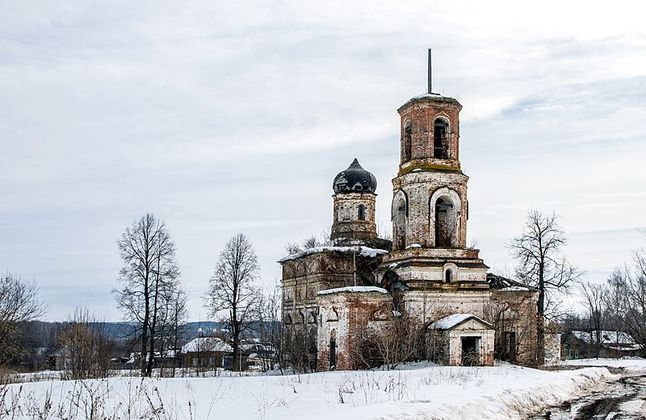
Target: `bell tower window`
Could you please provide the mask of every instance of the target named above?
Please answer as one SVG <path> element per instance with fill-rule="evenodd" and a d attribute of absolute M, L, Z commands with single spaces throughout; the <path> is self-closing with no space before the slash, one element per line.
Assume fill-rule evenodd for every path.
<path fill-rule="evenodd" d="M 366 206 L 362 204 L 361 203 L 358 207 L 358 220 L 359 220 L 363 221 L 366 220 Z"/>
<path fill-rule="evenodd" d="M 406 246 L 406 235 L 407 213 L 407 198 L 404 192 L 400 190 L 395 195 L 393 201 L 392 213 L 393 231 L 393 247 L 397 250 L 403 250 Z"/>
<path fill-rule="evenodd" d="M 454 215 L 453 217 L 454 208 L 453 204 L 448 197 L 440 197 L 435 204 L 435 247 L 449 247 L 454 245 L 455 224 Z"/>
<path fill-rule="evenodd" d="M 410 122 L 407 122 L 404 128 L 403 151 L 404 151 L 403 160 L 405 163 L 411 159 L 412 149 L 412 127 Z"/>
<path fill-rule="evenodd" d="M 434 157 L 438 159 L 449 159 L 448 148 L 448 123 L 443 119 L 439 118 L 434 121 Z"/>

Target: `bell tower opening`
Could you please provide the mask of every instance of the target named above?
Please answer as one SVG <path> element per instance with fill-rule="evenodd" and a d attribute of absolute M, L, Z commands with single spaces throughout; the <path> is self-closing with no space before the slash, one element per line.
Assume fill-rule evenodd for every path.
<path fill-rule="evenodd" d="M 455 228 L 454 205 L 448 197 L 441 197 L 436 201 L 435 208 L 435 246 L 441 248 L 454 246 Z"/>
<path fill-rule="evenodd" d="M 441 118 L 437 118 L 434 123 L 434 127 L 433 131 L 434 135 L 434 157 L 438 159 L 449 159 L 448 148 L 448 124 L 445 120 Z"/>
<path fill-rule="evenodd" d="M 406 235 L 407 213 L 407 199 L 405 194 L 400 190 L 395 196 L 393 200 L 392 214 L 393 230 L 393 248 L 399 250 L 405 249 L 406 245 Z"/>

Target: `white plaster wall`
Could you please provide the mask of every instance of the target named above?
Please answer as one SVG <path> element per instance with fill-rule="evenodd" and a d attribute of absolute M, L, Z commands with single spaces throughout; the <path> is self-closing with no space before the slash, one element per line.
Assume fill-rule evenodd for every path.
<path fill-rule="evenodd" d="M 474 315 L 484 319 L 489 305 L 491 291 L 485 290 L 480 292 L 464 291 L 455 292 L 431 291 L 425 291 L 417 290 L 406 292 L 403 296 L 404 307 L 407 313 L 423 322 L 427 322 L 434 321 L 444 316 L 456 313 L 466 313 Z"/>

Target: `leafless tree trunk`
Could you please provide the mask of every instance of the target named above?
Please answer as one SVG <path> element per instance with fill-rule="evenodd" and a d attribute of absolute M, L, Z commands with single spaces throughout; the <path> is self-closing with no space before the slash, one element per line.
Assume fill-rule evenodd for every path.
<path fill-rule="evenodd" d="M 240 347 L 242 335 L 258 317 L 258 307 L 260 293 L 256 284 L 257 273 L 259 268 L 256 255 L 251 242 L 242 234 L 237 234 L 229 240 L 221 253 L 214 273 L 210 281 L 209 290 L 206 296 L 208 306 L 213 316 L 226 318 L 229 325 L 229 337 L 233 350 L 233 364 L 234 370 L 238 371 L 242 369 Z"/>
<path fill-rule="evenodd" d="M 114 291 L 118 307 L 123 311 L 125 318 L 138 324 L 140 329 L 141 337 L 140 343 L 141 353 L 141 372 L 143 376 L 151 376 L 154 359 L 155 339 L 159 310 L 162 303 L 160 297 L 165 290 L 172 290 L 178 287 L 179 270 L 175 261 L 175 248 L 164 223 L 151 214 L 146 214 L 125 231 L 121 238 L 117 243 L 124 265 L 120 272 L 119 279 L 123 284 L 123 288 Z"/>
<path fill-rule="evenodd" d="M 16 335 L 18 324 L 36 319 L 45 314 L 45 305 L 37 298 L 38 288 L 35 283 L 30 283 L 23 280 L 19 277 L 11 274 L 7 274 L 0 277 L 0 365 L 14 363 L 20 357 L 21 351 Z"/>
<path fill-rule="evenodd" d="M 539 290 L 538 306 L 537 351 L 536 360 L 538 364 L 544 364 L 544 325 L 546 317 L 554 314 L 557 298 L 559 292 L 566 292 L 571 285 L 578 280 L 581 274 L 578 269 L 568 263 L 562 253 L 562 249 L 566 243 L 566 237 L 564 232 L 558 224 L 556 215 L 547 216 L 536 210 L 530 210 L 522 234 L 511 241 L 509 247 L 518 264 L 516 268 L 516 274 L 522 282 Z"/>

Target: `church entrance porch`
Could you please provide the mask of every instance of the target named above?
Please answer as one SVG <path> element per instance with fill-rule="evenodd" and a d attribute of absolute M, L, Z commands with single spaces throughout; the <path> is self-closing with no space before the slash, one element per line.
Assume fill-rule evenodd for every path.
<path fill-rule="evenodd" d="M 471 314 L 453 314 L 438 320 L 431 324 L 427 330 L 427 355 L 430 360 L 441 365 L 464 366 L 493 366 L 493 357 L 495 332 L 491 324 Z"/>

